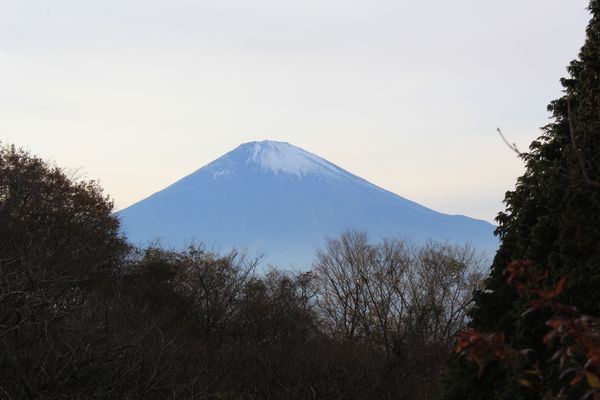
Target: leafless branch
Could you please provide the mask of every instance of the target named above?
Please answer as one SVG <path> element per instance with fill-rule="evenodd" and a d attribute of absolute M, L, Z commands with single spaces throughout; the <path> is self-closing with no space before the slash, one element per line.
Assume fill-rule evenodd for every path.
<path fill-rule="evenodd" d="M 511 144 L 505 137 L 502 132 L 500 128 L 497 128 L 497 131 L 504 142 L 510 149 L 518 155 L 521 156 L 523 153 L 519 151 L 515 143 L 513 143 Z"/>

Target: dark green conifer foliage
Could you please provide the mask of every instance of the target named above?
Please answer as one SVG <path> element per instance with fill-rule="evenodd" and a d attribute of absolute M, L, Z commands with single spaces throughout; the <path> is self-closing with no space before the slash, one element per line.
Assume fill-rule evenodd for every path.
<path fill-rule="evenodd" d="M 522 155 L 527 170 L 518 180 L 514 191 L 507 192 L 505 199 L 506 209 L 497 216 L 498 227 L 497 232 L 502 242 L 494 260 L 485 290 L 476 294 L 471 325 L 481 331 L 505 331 L 514 348 L 533 348 L 537 359 L 543 364 L 550 359 L 552 352 L 542 344 L 545 316 L 533 313 L 522 317 L 525 306 L 517 297 L 513 288 L 507 286 L 503 272 L 509 262 L 518 259 L 533 260 L 538 267 L 548 269 L 555 280 L 562 275 L 568 274 L 568 284 L 563 298 L 564 302 L 575 305 L 582 313 L 600 316 L 600 0 L 592 0 L 589 6 L 591 20 L 587 28 L 587 39 L 577 59 L 567 68 L 569 77 L 561 80 L 565 94 L 547 106 L 553 117 L 553 122 L 543 128 L 543 134 L 530 145 L 530 152 Z M 454 359 L 449 379 L 447 399 L 518 399 L 537 398 L 536 394 L 518 386 L 507 373 L 490 367 L 479 380 L 476 368 Z M 548 385 L 556 384 L 557 379 Z"/>

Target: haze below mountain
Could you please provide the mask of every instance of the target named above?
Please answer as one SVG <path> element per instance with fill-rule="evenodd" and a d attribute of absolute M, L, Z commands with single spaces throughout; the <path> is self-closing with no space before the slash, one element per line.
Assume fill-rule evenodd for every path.
<path fill-rule="evenodd" d="M 437 212 L 379 187 L 347 171 L 316 155 L 285 142 L 262 141 L 246 143 L 171 185 L 119 212 L 123 231 L 134 244 L 143 245 L 157 241 L 163 246 L 180 248 L 191 243 L 202 243 L 208 247 L 223 251 L 236 247 L 250 255 L 265 254 L 263 265 L 309 269 L 317 248 L 323 247 L 326 237 L 334 237 L 347 230 L 366 231 L 374 241 L 386 237 L 400 237 L 420 244 L 428 240 L 445 241 L 455 244 L 469 243 L 491 257 L 499 245 L 493 234 L 494 226 L 488 222 L 459 215 L 449 215 Z"/>

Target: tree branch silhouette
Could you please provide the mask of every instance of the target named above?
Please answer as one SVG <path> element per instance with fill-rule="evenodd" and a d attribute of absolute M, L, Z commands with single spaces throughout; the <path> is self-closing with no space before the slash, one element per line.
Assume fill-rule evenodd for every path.
<path fill-rule="evenodd" d="M 522 156 L 523 153 L 519 151 L 515 143 L 512 143 L 512 144 L 509 142 L 508 141 L 503 134 L 500 128 L 497 128 L 497 131 L 504 142 L 511 150 L 517 154 L 517 155 Z"/>

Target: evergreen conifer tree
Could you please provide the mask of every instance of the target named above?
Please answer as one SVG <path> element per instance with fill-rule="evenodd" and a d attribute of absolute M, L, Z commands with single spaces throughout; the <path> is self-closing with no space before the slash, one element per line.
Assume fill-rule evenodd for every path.
<path fill-rule="evenodd" d="M 600 0 L 590 0 L 591 20 L 587 28 L 587 36 L 578 58 L 567 67 L 568 77 L 561 80 L 565 94 L 547 106 L 553 117 L 553 122 L 543 128 L 542 135 L 530 145 L 530 152 L 521 155 L 526 167 L 524 175 L 518 178 L 515 190 L 507 192 L 505 199 L 506 209 L 497 216 L 498 232 L 502 244 L 495 257 L 484 289 L 476 294 L 471 326 L 479 331 L 505 332 L 509 342 L 514 348 L 530 348 L 534 358 L 552 375 L 552 368 L 548 362 L 554 352 L 542 343 L 542 338 L 547 329 L 544 323 L 548 316 L 539 313 L 523 314 L 527 307 L 517 294 L 514 288 L 507 285 L 504 270 L 511 261 L 520 259 L 531 260 L 538 268 L 547 270 L 554 281 L 565 275 L 569 277 L 562 299 L 585 314 L 600 316 Z M 452 363 L 446 399 L 533 399 L 539 395 L 520 386 L 508 372 L 492 365 L 488 367 L 482 377 L 478 378 L 477 368 L 457 359 Z M 558 385 L 558 376 L 548 385 Z"/>

